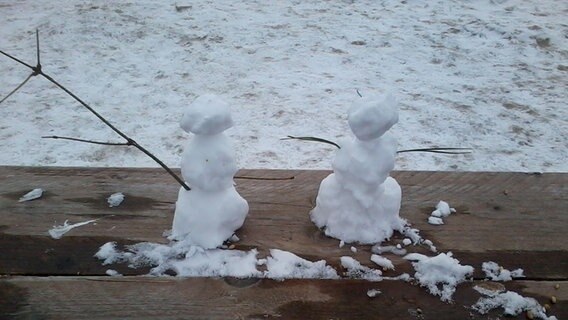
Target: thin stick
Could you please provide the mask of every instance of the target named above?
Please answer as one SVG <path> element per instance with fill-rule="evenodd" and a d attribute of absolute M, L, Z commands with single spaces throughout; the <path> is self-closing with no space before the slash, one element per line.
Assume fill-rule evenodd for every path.
<path fill-rule="evenodd" d="M 187 184 L 159 159 L 154 155 L 125 134 L 117 128 L 115 127 L 101 115 L 81 99 L 50 76 L 43 72 L 40 62 L 39 41 L 39 33 L 36 29 L 37 63 L 38 64 L 34 67 L 0 50 L 0 53 L 25 66 L 29 68 L 33 71 L 32 76 L 38 75 L 42 76 L 68 94 L 93 114 L 106 125 L 119 135 L 126 140 L 126 145 L 134 146 L 148 156 L 163 168 L 186 190 L 191 190 Z"/>
<path fill-rule="evenodd" d="M 293 176 L 281 178 L 267 178 L 257 177 L 239 176 L 235 176 L 234 179 L 254 180 L 264 180 L 273 181 L 292 180 L 296 178 Z"/>
<path fill-rule="evenodd" d="M 286 137 L 288 138 L 283 138 L 280 140 L 288 140 L 292 139 L 296 140 L 309 141 L 324 143 L 332 145 L 338 148 L 338 149 L 342 148 L 338 144 L 332 141 L 321 138 L 315 137 L 302 137 L 290 136 L 290 135 Z"/>
<path fill-rule="evenodd" d="M 356 91 L 360 98 L 361 97 L 362 98 L 363 97 L 361 93 L 360 93 L 358 89 L 356 89 Z"/>
<path fill-rule="evenodd" d="M 125 143 L 121 143 L 107 142 L 90 140 L 75 138 L 70 137 L 52 136 L 43 136 L 40 138 L 49 139 L 55 139 L 68 140 L 93 144 L 103 145 L 116 146 L 129 146 L 132 144 Z"/>
<path fill-rule="evenodd" d="M 16 92 L 27 83 L 32 76 L 34 76 L 34 73 L 31 73 L 24 81 L 13 90 L 4 98 L 1 101 L 0 99 L 0 104 L 4 102 L 6 100 L 12 95 Z"/>
<path fill-rule="evenodd" d="M 397 153 L 420 152 L 425 152 L 445 154 L 468 154 L 474 151 L 470 148 L 457 148 L 447 147 L 449 148 L 441 147 L 434 147 L 430 148 L 406 149 L 397 151 Z M 288 136 L 287 138 L 283 138 L 280 140 L 287 140 L 292 139 L 296 140 L 309 141 L 324 143 L 333 145 L 340 149 L 341 149 L 340 145 L 332 141 L 321 138 L 315 137 L 302 137 Z"/>

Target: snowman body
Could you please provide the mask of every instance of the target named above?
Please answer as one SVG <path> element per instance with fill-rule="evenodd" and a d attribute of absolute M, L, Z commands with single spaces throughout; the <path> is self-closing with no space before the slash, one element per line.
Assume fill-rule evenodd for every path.
<path fill-rule="evenodd" d="M 196 135 L 189 141 L 182 156 L 181 168 L 183 177 L 192 190 L 186 190 L 180 187 L 172 228 L 172 238 L 178 240 L 185 240 L 204 248 L 216 248 L 233 235 L 243 224 L 249 209 L 248 203 L 239 195 L 234 186 L 233 178 L 238 169 L 234 157 L 234 151 L 231 141 L 223 132 L 234 124 L 233 123 L 226 103 L 214 95 L 205 95 L 197 98 L 186 111 L 180 125 L 184 130 Z"/>
<path fill-rule="evenodd" d="M 394 166 L 397 147 L 396 140 L 388 131 L 398 120 L 398 113 L 394 99 L 389 96 L 378 99 L 361 99 L 349 112 L 349 124 L 355 136 L 353 139 L 340 141 L 341 148 L 337 153 L 332 165 L 334 172 L 322 181 L 316 201 L 316 206 L 310 213 L 312 221 L 319 227 L 324 229 L 326 235 L 348 242 L 357 242 L 363 244 L 368 244 L 380 242 L 391 237 L 394 230 L 401 230 L 406 222 L 399 217 L 402 193 L 398 182 L 389 175 Z"/>

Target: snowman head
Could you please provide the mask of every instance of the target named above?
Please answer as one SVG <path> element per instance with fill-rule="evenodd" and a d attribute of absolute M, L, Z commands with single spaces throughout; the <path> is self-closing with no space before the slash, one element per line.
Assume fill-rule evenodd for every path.
<path fill-rule="evenodd" d="M 230 113 L 228 104 L 218 96 L 211 94 L 205 94 L 195 99 L 186 110 L 180 123 L 181 127 L 184 131 L 193 133 L 197 135 L 213 135 L 218 134 L 233 126 L 233 121 Z"/>
<path fill-rule="evenodd" d="M 381 136 L 398 122 L 398 110 L 396 102 L 393 96 L 389 95 L 377 97 L 365 97 L 358 99 L 354 105 L 350 109 L 348 113 L 348 122 L 351 129 L 357 138 L 364 141 L 372 140 Z"/>

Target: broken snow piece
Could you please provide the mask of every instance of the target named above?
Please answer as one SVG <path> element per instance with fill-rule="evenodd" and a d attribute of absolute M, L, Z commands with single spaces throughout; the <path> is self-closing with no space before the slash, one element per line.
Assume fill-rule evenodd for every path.
<path fill-rule="evenodd" d="M 371 261 L 380 266 L 384 269 L 382 270 L 388 270 L 386 269 L 394 270 L 394 266 L 391 260 L 387 258 L 380 256 L 381 255 L 372 254 L 370 260 L 371 258 Z"/>
<path fill-rule="evenodd" d="M 395 247 L 397 246 L 380 246 L 380 244 L 375 244 L 371 249 L 372 253 L 378 254 L 380 255 L 384 253 L 392 253 L 396 255 L 400 255 L 401 256 L 406 254 L 407 253 L 406 249 L 400 248 Z"/>
<path fill-rule="evenodd" d="M 229 238 L 229 241 L 235 243 L 241 240 L 240 239 L 236 234 L 234 234 L 230 237 L 232 238 Z"/>
<path fill-rule="evenodd" d="M 124 194 L 120 193 L 115 193 L 111 195 L 107 198 L 107 201 L 109 205 L 109 207 L 116 207 L 120 205 L 123 201 L 125 197 Z"/>
<path fill-rule="evenodd" d="M 350 250 L 354 253 L 358 252 L 357 251 L 357 248 L 353 246 L 351 246 Z"/>
<path fill-rule="evenodd" d="M 468 276 L 472 276 L 474 269 L 468 265 L 460 265 L 459 261 L 452 257 L 452 252 L 446 253 L 442 253 L 434 257 L 428 257 L 424 255 L 416 253 L 412 253 L 405 256 L 404 259 L 414 261 L 412 264 L 416 272 L 414 276 L 419 282 L 422 287 L 427 287 L 430 293 L 434 295 L 440 296 L 441 300 L 447 302 L 452 301 L 452 296 L 455 291 L 458 284 L 464 282 Z M 440 291 L 440 284 L 442 289 Z"/>
<path fill-rule="evenodd" d="M 453 213 L 457 211 L 455 209 L 450 207 L 448 203 L 444 201 L 439 201 L 439 202 L 436 206 L 436 210 L 434 210 L 431 214 L 431 216 L 441 218 L 449 216 L 452 212 Z"/>
<path fill-rule="evenodd" d="M 379 270 L 369 268 L 360 264 L 360 262 L 351 257 L 346 256 L 342 256 L 340 259 L 343 268 L 347 269 L 346 275 L 351 278 L 368 280 L 371 281 L 382 281 L 382 272 Z"/>
<path fill-rule="evenodd" d="M 515 316 L 525 311 L 533 315 L 533 317 L 537 319 L 556 320 L 556 316 L 547 316 L 545 312 L 545 308 L 540 305 L 535 299 L 528 297 L 524 297 L 515 292 L 509 291 L 499 293 L 481 289 L 476 285 L 474 289 L 484 295 L 486 296 L 481 298 L 472 306 L 473 309 L 481 314 L 485 314 L 494 309 L 499 308 L 504 308 L 504 314 L 508 316 Z"/>
<path fill-rule="evenodd" d="M 342 239 L 339 244 L 339 248 L 342 248 L 345 244 L 345 243 Z"/>
<path fill-rule="evenodd" d="M 68 224 L 68 220 L 65 221 L 63 225 L 58 226 L 54 226 L 53 228 L 48 231 L 49 235 L 54 239 L 59 239 L 66 233 L 75 228 L 97 221 L 99 219 L 93 219 L 95 220 L 91 220 L 74 224 Z"/>
<path fill-rule="evenodd" d="M 270 249 L 270 257 L 267 257 L 266 262 L 267 270 L 264 275 L 268 278 L 275 279 L 338 279 L 339 277 L 335 269 L 328 265 L 326 261 L 322 260 L 315 262 L 309 261 L 287 251 L 276 249 Z"/>
<path fill-rule="evenodd" d="M 493 281 L 510 281 L 514 278 L 520 278 L 524 277 L 524 270 L 519 268 L 515 270 L 511 271 L 500 266 L 496 263 L 492 261 L 487 262 L 482 262 L 482 269 L 485 273 L 486 277 L 487 278 Z"/>
<path fill-rule="evenodd" d="M 443 225 L 444 223 L 442 219 L 434 216 L 430 216 L 428 219 L 428 223 L 432 225 Z"/>
<path fill-rule="evenodd" d="M 371 289 L 367 291 L 367 295 L 368 297 L 373 298 L 382 293 L 380 290 L 376 289 Z"/>
<path fill-rule="evenodd" d="M 117 272 L 118 271 L 111 269 L 107 269 L 105 273 L 110 276 L 121 276 L 123 275 Z"/>
<path fill-rule="evenodd" d="M 402 242 L 404 246 L 408 246 L 409 245 L 412 243 L 412 240 L 408 238 L 403 239 L 403 242 Z"/>
<path fill-rule="evenodd" d="M 44 190 L 40 188 L 35 188 L 37 189 L 34 189 L 22 196 L 18 201 L 19 202 L 24 202 L 34 200 L 42 197 Z"/>

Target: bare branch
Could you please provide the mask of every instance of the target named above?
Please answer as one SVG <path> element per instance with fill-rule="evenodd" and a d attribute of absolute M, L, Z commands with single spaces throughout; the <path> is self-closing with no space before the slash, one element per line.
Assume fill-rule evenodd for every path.
<path fill-rule="evenodd" d="M 362 98 L 363 97 L 359 90 L 357 88 L 356 91 L 360 98 L 361 97 Z"/>
<path fill-rule="evenodd" d="M 0 99 L 0 104 L 4 102 L 6 100 L 12 95 L 16 92 L 27 83 L 32 76 L 34 76 L 34 73 L 31 73 L 26 79 L 13 90 L 4 98 L 1 101 Z"/>
<path fill-rule="evenodd" d="M 129 146 L 132 144 L 126 143 L 105 142 L 99 141 L 90 140 L 75 138 L 70 137 L 50 136 L 42 136 L 42 138 L 47 139 L 55 139 L 68 140 L 93 144 L 103 145 L 116 146 Z"/>
<path fill-rule="evenodd" d="M 93 114 L 106 125 L 116 133 L 126 140 L 126 143 L 117 145 L 123 145 L 134 146 L 148 156 L 163 168 L 186 190 L 191 190 L 187 184 L 158 158 L 150 152 L 110 123 L 108 120 L 98 113 L 90 106 L 77 96 L 50 76 L 43 72 L 40 61 L 39 32 L 37 29 L 36 32 L 37 60 L 37 65 L 34 67 L 0 50 L 0 53 L 17 62 L 31 69 L 33 72 L 31 76 L 40 75 L 58 87 L 78 102 Z M 96 143 L 88 140 L 80 141 L 83 139 L 70 138 L 66 140 L 72 140 L 90 143 Z"/>

